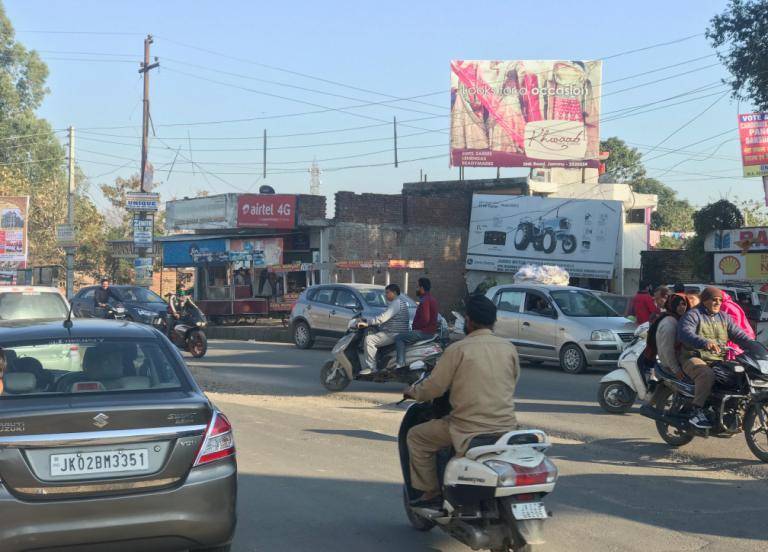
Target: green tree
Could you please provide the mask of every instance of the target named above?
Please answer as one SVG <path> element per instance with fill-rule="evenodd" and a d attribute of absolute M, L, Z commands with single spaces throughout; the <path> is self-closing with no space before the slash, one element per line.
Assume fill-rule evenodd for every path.
<path fill-rule="evenodd" d="M 752 227 L 768 226 L 768 209 L 761 201 L 745 199 L 741 200 L 735 197 L 734 203 L 740 210 L 744 218 L 744 225 Z"/>
<path fill-rule="evenodd" d="M 600 147 L 600 151 L 607 151 L 611 153 L 605 163 L 606 169 L 606 173 L 612 181 L 626 183 L 645 177 L 646 171 L 642 162 L 642 154 L 635 148 L 631 148 L 622 140 L 617 137 L 611 137 L 601 142 Z"/>
<path fill-rule="evenodd" d="M 56 245 L 55 226 L 66 221 L 67 203 L 67 182 L 64 150 L 50 124 L 44 119 L 38 118 L 35 113 L 48 92 L 45 82 L 48 75 L 48 68 L 34 51 L 29 51 L 15 39 L 14 30 L 0 3 L 0 195 L 30 195 L 30 211 L 28 217 L 29 261 L 31 265 L 63 264 L 63 250 Z M 87 196 L 87 183 L 79 170 L 77 175 L 78 191 L 76 201 L 76 231 L 85 241 L 76 255 L 76 270 L 95 271 L 98 264 L 103 262 L 103 256 L 98 257 L 98 243 L 102 241 L 103 225 L 95 206 Z"/>
<path fill-rule="evenodd" d="M 713 266 L 713 256 L 705 251 L 705 240 L 707 235 L 714 231 L 721 230 L 735 229 L 744 226 L 744 218 L 738 206 L 724 199 L 705 206 L 694 214 L 694 228 L 697 235 L 689 241 L 688 254 L 693 264 L 694 270 L 699 277 L 706 281 L 711 281 Z"/>
<path fill-rule="evenodd" d="M 606 162 L 606 173 L 609 180 L 629 184 L 635 193 L 654 194 L 658 196 L 658 209 L 652 214 L 651 228 L 655 230 L 670 231 L 690 231 L 693 227 L 693 215 L 695 210 L 687 200 L 679 199 L 675 190 L 656 179 L 646 176 L 646 170 L 642 162 L 642 154 L 635 148 L 631 148 L 622 140 L 616 137 L 611 137 L 601 143 L 601 151 L 611 152 Z"/>
<path fill-rule="evenodd" d="M 768 0 L 731 0 L 723 12 L 712 19 L 706 35 L 714 48 L 720 50 L 718 56 L 728 70 L 731 76 L 729 82 L 734 98 L 752 101 L 758 109 L 768 110 L 768 35 Z"/>

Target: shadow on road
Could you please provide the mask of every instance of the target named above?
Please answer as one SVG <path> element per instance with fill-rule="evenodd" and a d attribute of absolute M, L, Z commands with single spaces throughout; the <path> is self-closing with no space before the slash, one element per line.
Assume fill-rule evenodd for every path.
<path fill-rule="evenodd" d="M 307 429 L 306 432 L 329 435 L 336 435 L 360 439 L 390 442 L 397 442 L 397 438 L 389 435 L 367 430 L 343 430 L 321 429 Z"/>

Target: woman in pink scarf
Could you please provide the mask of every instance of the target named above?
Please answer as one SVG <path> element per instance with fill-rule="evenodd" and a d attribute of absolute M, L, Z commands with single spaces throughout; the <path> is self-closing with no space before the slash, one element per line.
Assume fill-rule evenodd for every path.
<path fill-rule="evenodd" d="M 735 302 L 731 296 L 727 293 L 723 291 L 723 301 L 721 311 L 725 313 L 731 317 L 737 326 L 738 326 L 753 340 L 756 338 L 755 333 L 744 311 L 739 304 Z M 729 342 L 728 345 L 736 350 L 729 353 L 729 359 L 732 359 L 739 355 L 742 351 L 735 343 Z"/>

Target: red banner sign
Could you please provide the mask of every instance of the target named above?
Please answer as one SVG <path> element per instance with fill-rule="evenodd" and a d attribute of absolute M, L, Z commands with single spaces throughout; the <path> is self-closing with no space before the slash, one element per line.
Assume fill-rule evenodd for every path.
<path fill-rule="evenodd" d="M 767 175 L 768 171 L 768 112 L 761 113 L 741 114 L 738 117 L 743 167 L 744 177 Z"/>
<path fill-rule="evenodd" d="M 237 226 L 251 228 L 291 229 L 295 227 L 297 199 L 295 195 L 249 194 L 238 195 L 237 212 Z"/>

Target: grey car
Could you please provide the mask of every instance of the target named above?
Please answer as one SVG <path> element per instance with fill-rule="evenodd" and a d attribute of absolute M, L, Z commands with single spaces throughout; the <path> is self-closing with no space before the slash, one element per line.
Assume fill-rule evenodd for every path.
<path fill-rule="evenodd" d="M 0 408 L 0 548 L 5 552 L 36 550 L 185 550 L 228 551 L 235 530 L 237 477 L 233 431 L 226 417 L 204 395 L 193 380 L 176 348 L 156 329 L 133 323 L 75 318 L 71 326 L 61 321 L 0 323 L 0 345 L 5 365 Z"/>
<path fill-rule="evenodd" d="M 313 286 L 304 291 L 292 308 L 290 323 L 294 342 L 297 347 L 304 349 L 311 348 L 317 338 L 327 338 L 338 339 L 346 333 L 349 322 L 355 314 L 362 313 L 362 318 L 372 318 L 382 313 L 387 306 L 384 286 L 360 284 L 330 284 Z M 415 316 L 416 304 L 407 295 L 406 300 L 409 304 L 411 322 Z"/>
<path fill-rule="evenodd" d="M 486 295 L 498 306 L 498 319 L 494 333 L 509 340 L 516 346 L 521 357 L 534 362 L 557 362 L 566 373 L 579 373 L 584 371 L 590 366 L 614 366 L 626 344 L 632 340 L 635 326 L 631 321 L 618 314 L 592 291 L 574 287 L 522 284 L 497 286 L 488 290 Z"/>

